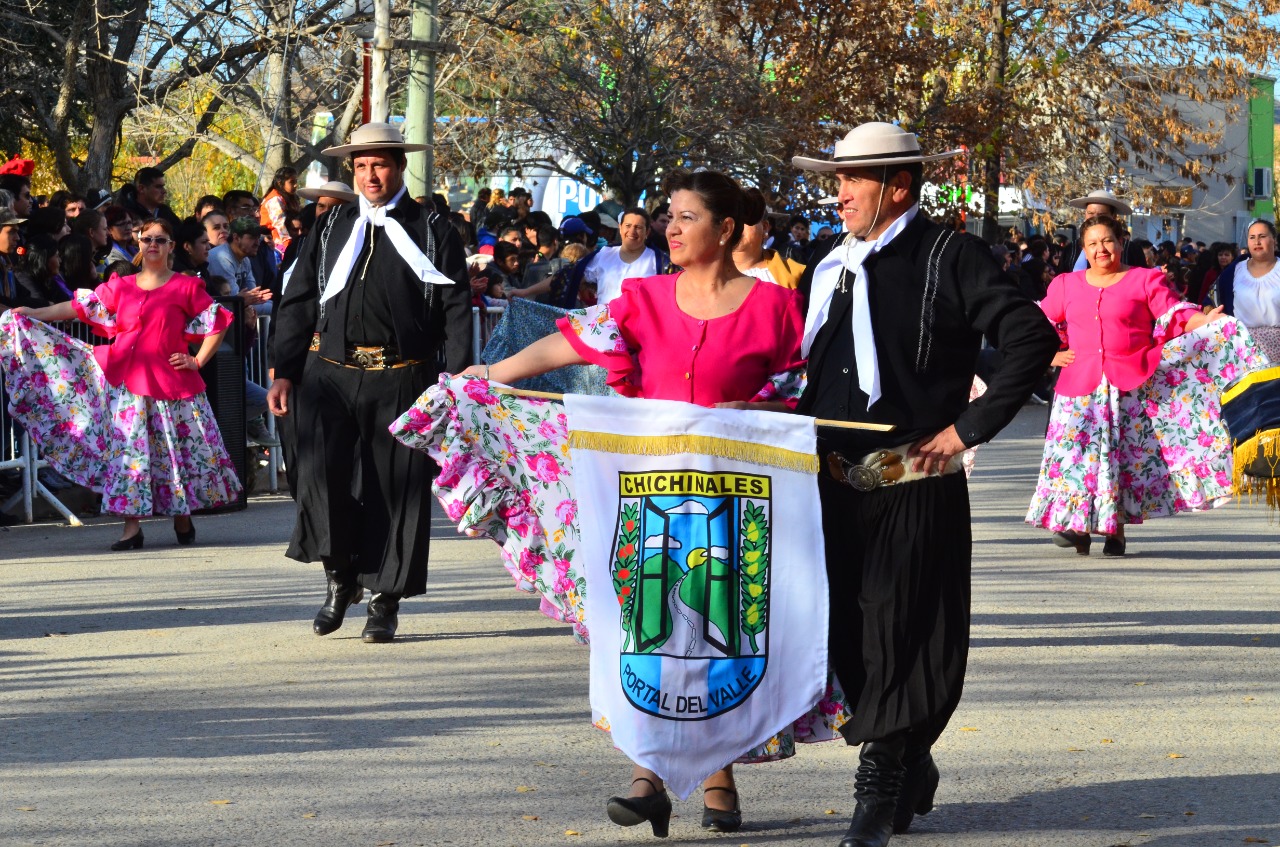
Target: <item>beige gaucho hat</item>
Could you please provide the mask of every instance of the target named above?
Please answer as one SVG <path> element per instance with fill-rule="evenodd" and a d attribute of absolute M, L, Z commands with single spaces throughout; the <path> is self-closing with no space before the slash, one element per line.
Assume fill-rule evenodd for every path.
<path fill-rule="evenodd" d="M 1067 205 L 1075 208 L 1084 209 L 1093 204 L 1106 205 L 1112 208 L 1116 213 L 1125 215 L 1132 214 L 1132 209 L 1129 204 L 1119 198 L 1109 190 L 1095 190 L 1084 196 L 1070 200 Z"/>
<path fill-rule="evenodd" d="M 398 149 L 408 152 L 416 152 L 426 150 L 428 145 L 406 143 L 398 128 L 388 123 L 372 122 L 361 126 L 352 133 L 347 144 L 329 148 L 323 151 L 324 156 L 346 156 L 377 149 Z"/>
<path fill-rule="evenodd" d="M 296 189 L 297 195 L 308 200 L 315 201 L 324 196 L 337 198 L 347 202 L 354 202 L 358 197 L 355 191 L 345 183 L 338 181 L 329 181 L 317 187 Z"/>
<path fill-rule="evenodd" d="M 893 124 L 882 122 L 871 122 L 857 126 L 842 139 L 835 143 L 833 160 L 814 159 L 797 156 L 792 159 L 793 166 L 801 169 L 819 171 L 834 171 L 843 168 L 876 166 L 935 161 L 960 155 L 964 150 L 956 149 L 939 154 L 927 155 L 921 154 L 917 136 Z"/>

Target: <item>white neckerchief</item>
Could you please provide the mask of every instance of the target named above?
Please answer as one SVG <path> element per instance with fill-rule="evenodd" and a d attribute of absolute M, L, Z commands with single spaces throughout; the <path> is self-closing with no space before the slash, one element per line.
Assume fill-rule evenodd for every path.
<path fill-rule="evenodd" d="M 407 192 L 407 187 L 403 186 L 393 199 L 384 205 L 375 207 L 362 194 L 358 199 L 360 212 L 348 241 L 339 254 L 334 267 L 327 280 L 321 299 L 322 303 L 337 295 L 345 286 L 365 243 L 368 228 L 366 224 L 383 228 L 395 249 L 422 282 L 441 285 L 452 285 L 456 282 L 440 272 L 412 239 L 398 220 L 389 216 L 388 212 L 394 209 Z"/>
<path fill-rule="evenodd" d="M 813 276 L 801 352 L 806 359 L 814 340 L 827 319 L 835 290 L 843 273 L 847 270 L 853 277 L 852 302 L 852 323 L 859 387 L 868 397 L 868 410 L 881 396 L 878 363 L 869 303 L 868 285 L 861 268 L 867 258 L 880 250 L 905 229 L 920 208 L 916 203 L 900 216 L 873 242 L 864 241 L 849 235 L 820 261 Z"/>

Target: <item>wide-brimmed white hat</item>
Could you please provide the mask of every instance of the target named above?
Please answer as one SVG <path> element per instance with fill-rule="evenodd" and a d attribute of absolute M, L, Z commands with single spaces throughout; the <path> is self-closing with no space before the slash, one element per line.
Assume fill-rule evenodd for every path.
<path fill-rule="evenodd" d="M 964 150 L 956 149 L 939 154 L 927 155 L 921 153 L 917 136 L 893 124 L 882 122 L 869 122 L 856 127 L 843 138 L 835 143 L 833 160 L 814 159 L 797 156 L 792 159 L 793 166 L 801 169 L 819 171 L 833 171 L 843 168 L 904 164 L 935 161 L 960 155 Z"/>
<path fill-rule="evenodd" d="M 340 181 L 329 181 L 317 187 L 305 188 L 299 188 L 296 192 L 298 196 L 308 200 L 315 201 L 324 196 L 338 198 L 346 202 L 354 202 L 358 197 L 357 193 L 348 185 Z"/>
<path fill-rule="evenodd" d="M 1082 197 L 1072 199 L 1068 202 L 1069 206 L 1082 209 L 1094 204 L 1110 206 L 1117 214 L 1132 215 L 1132 209 L 1129 204 L 1119 198 L 1110 191 L 1101 189 L 1093 191 Z"/>
<path fill-rule="evenodd" d="M 345 156 L 376 149 L 398 149 L 408 152 L 427 150 L 427 145 L 406 143 L 398 128 L 388 123 L 372 122 L 361 126 L 352 133 L 347 144 L 329 148 L 323 151 L 324 156 Z"/>

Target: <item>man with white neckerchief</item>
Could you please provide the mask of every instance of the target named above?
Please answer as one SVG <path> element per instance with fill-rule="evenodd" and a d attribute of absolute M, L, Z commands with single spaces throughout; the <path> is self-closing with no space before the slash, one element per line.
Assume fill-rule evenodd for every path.
<path fill-rule="evenodd" d="M 359 199 L 328 211 L 322 227 L 306 243 L 285 286 L 276 318 L 274 380 L 268 398 L 273 414 L 295 416 L 298 521 L 286 556 L 304 562 L 323 561 L 329 591 L 312 629 L 323 636 L 340 628 L 347 608 L 371 590 L 363 641 L 382 644 L 395 638 L 400 600 L 425 592 L 430 524 L 431 459 L 394 441 L 387 428 L 438 377 L 437 354 L 443 346 L 447 371 L 458 372 L 470 365 L 472 337 L 470 298 L 463 243 L 447 219 L 409 199 L 404 183 L 405 153 L 425 147 L 405 143 L 398 130 L 388 124 L 368 123 L 355 131 L 349 144 L 325 150 L 325 155 L 350 155 Z"/>
<path fill-rule="evenodd" d="M 862 744 L 855 782 L 856 811 L 840 847 L 881 847 L 931 808 L 940 775 L 929 751 L 959 704 L 969 640 L 970 544 L 969 500 L 960 458 L 965 449 L 989 440 L 1015 416 L 1057 350 L 1059 339 L 1041 311 L 1001 274 L 985 243 L 932 222 L 918 210 L 923 162 L 959 154 L 922 155 L 915 135 L 885 122 L 859 125 L 836 144 L 832 161 L 794 157 L 795 167 L 835 173 L 840 185 L 838 203 L 848 234 L 817 248 L 798 287 L 809 299 L 802 353 L 808 358 L 807 387 L 796 411 L 815 417 L 893 426 L 892 432 L 819 428 L 819 486 L 830 595 L 829 655 L 854 716 L 841 730 L 849 744 Z M 983 335 L 1004 353 L 1003 364 L 980 399 L 968 401 Z"/>

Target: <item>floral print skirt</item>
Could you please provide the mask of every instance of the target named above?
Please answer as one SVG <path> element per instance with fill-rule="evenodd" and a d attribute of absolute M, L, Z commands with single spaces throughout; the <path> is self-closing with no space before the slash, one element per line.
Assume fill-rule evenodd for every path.
<path fill-rule="evenodd" d="M 1121 391 L 1104 378 L 1091 395 L 1075 397 L 1057 395 L 1053 404 L 1040 474 L 1025 522 L 1053 531 L 1112 534 L 1124 525 L 1187 511 L 1208 510 L 1226 502 L 1232 495 L 1232 441 L 1221 418 L 1220 393 L 1228 383 L 1265 361 L 1249 333 L 1233 318 L 1209 324 L 1165 343 L 1161 361 L 1152 377 L 1133 390 Z"/>
<path fill-rule="evenodd" d="M 1274 326 L 1256 326 L 1248 329 L 1271 364 L 1280 363 L 1280 327 Z"/>
<path fill-rule="evenodd" d="M 187 515 L 196 510 L 224 505 L 234 500 L 242 490 L 205 394 L 177 400 L 157 400 L 108 384 L 88 345 L 38 321 L 10 312 L 0 319 L 0 367 L 8 393 L 10 415 L 23 426 L 40 448 L 41 456 L 62 475 L 103 495 L 103 512 L 133 517 Z"/>
<path fill-rule="evenodd" d="M 548 400 L 518 397 L 484 380 L 445 375 L 390 427 L 392 434 L 405 445 L 426 452 L 441 466 L 432 489 L 450 519 L 464 535 L 490 538 L 499 545 L 502 561 L 518 589 L 539 595 L 542 613 L 572 626 L 575 637 L 585 644 L 589 639 L 585 613 L 586 571 L 577 560 L 580 536 L 576 519 L 579 504 L 574 493 L 567 421 L 562 404 Z M 839 729 L 849 718 L 843 693 L 833 674 L 829 674 L 826 692 L 817 705 L 788 729 L 738 759 L 741 763 L 779 760 L 794 755 L 796 743 L 840 739 Z M 597 715 L 596 726 L 608 730 L 607 719 Z"/>

